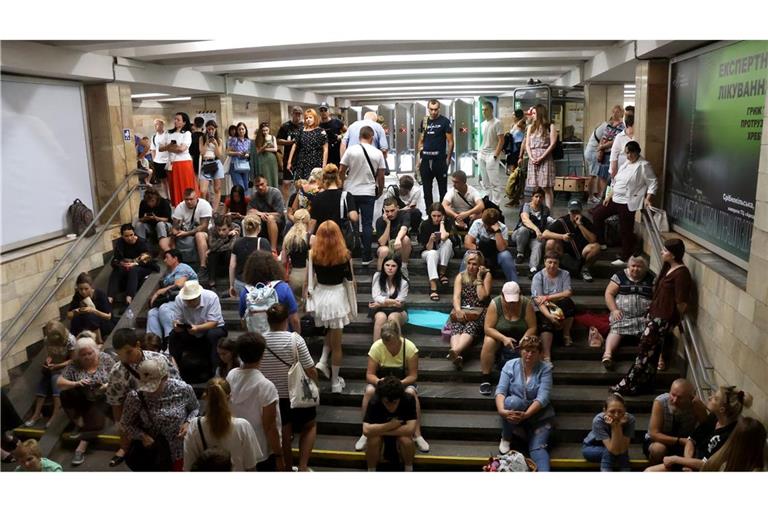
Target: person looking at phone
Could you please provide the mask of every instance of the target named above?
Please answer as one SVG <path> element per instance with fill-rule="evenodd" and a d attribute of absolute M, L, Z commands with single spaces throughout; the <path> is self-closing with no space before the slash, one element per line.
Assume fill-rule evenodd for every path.
<path fill-rule="evenodd" d="M 569 271 L 559 268 L 560 257 L 555 252 L 548 252 L 545 257 L 545 267 L 534 275 L 531 287 L 531 294 L 536 312 L 537 326 L 542 342 L 542 355 L 544 360 L 548 362 L 551 360 L 551 349 L 555 332 L 562 332 L 563 343 L 567 347 L 572 346 L 571 329 L 575 314 L 575 305 L 571 298 L 573 294 Z"/>
<path fill-rule="evenodd" d="M 85 271 L 76 278 L 75 292 L 70 303 L 66 318 L 70 321 L 70 332 L 75 336 L 86 330 L 97 332 L 97 341 L 104 339 L 111 333 L 114 327 L 114 321 L 112 317 L 112 306 L 104 292 L 95 288 L 91 277 Z"/>
<path fill-rule="evenodd" d="M 153 234 L 156 236 L 161 252 L 165 252 L 171 248 L 171 242 L 169 235 L 171 228 L 172 207 L 169 200 L 161 196 L 156 188 L 149 186 L 145 190 L 143 199 L 140 204 L 139 209 L 138 219 L 135 225 L 135 234 L 140 238 L 144 240 L 148 240 L 148 235 Z"/>
<path fill-rule="evenodd" d="M 175 306 L 172 331 L 169 338 L 169 350 L 171 355 L 181 368 L 183 378 L 184 374 L 183 356 L 186 350 L 210 354 L 210 377 L 219 363 L 217 348 L 219 339 L 227 336 L 227 331 L 221 309 L 219 297 L 215 292 L 203 289 L 199 282 L 193 280 L 185 282 L 175 301 Z"/>
<path fill-rule="evenodd" d="M 150 254 L 150 249 L 146 241 L 136 235 L 132 224 L 128 223 L 121 226 L 121 238 L 116 241 L 111 262 L 112 270 L 110 275 L 107 293 L 109 302 L 113 304 L 115 295 L 119 292 L 121 288 L 125 290 L 126 296 L 126 303 L 130 305 L 138 289 L 149 275 L 159 269 Z"/>
<path fill-rule="evenodd" d="M 430 300 L 439 302 L 438 283 L 444 287 L 449 286 L 449 280 L 446 274 L 449 262 L 454 252 L 453 242 L 451 241 L 450 234 L 453 229 L 453 221 L 445 216 L 444 210 L 440 203 L 436 202 L 431 204 L 428 211 L 428 218 L 421 223 L 418 234 L 418 240 L 423 248 L 421 257 L 426 263 L 428 275 L 430 282 Z"/>
<path fill-rule="evenodd" d="M 476 250 L 482 252 L 490 269 L 501 267 L 507 281 L 518 281 L 514 255 L 507 250 L 508 244 L 508 229 L 505 224 L 501 222 L 501 215 L 498 209 L 490 208 L 483 211 L 480 219 L 474 221 L 464 239 L 464 245 L 467 250 Z M 464 261 L 459 270 L 463 270 L 465 266 Z"/>
<path fill-rule="evenodd" d="M 581 273 L 582 279 L 586 282 L 592 282 L 593 278 L 589 269 L 600 253 L 601 247 L 591 221 L 582 214 L 582 203 L 575 198 L 568 203 L 568 214 L 556 219 L 543 233 L 541 238 L 546 240 L 545 253 L 552 251 L 562 252 L 563 257 L 561 261 L 563 267 L 571 273 Z M 562 242 L 561 246 L 556 242 Z"/>

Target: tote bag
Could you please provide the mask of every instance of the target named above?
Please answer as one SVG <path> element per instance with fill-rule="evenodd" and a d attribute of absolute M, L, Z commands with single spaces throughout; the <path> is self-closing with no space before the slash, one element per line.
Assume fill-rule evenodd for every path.
<path fill-rule="evenodd" d="M 288 386 L 290 405 L 292 409 L 316 407 L 319 403 L 319 390 L 316 382 L 309 378 L 299 360 L 297 342 L 294 336 L 293 343 L 293 352 L 294 362 L 288 370 Z"/>

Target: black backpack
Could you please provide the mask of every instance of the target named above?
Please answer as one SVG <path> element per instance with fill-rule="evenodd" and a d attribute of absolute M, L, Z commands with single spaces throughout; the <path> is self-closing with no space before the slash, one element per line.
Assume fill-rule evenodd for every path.
<path fill-rule="evenodd" d="M 85 205 L 77 198 L 68 209 L 67 215 L 70 224 L 70 228 L 75 234 L 79 236 L 83 234 L 88 226 L 94 221 L 94 212 Z M 96 230 L 94 225 L 85 235 L 86 237 L 90 237 L 94 235 Z"/>

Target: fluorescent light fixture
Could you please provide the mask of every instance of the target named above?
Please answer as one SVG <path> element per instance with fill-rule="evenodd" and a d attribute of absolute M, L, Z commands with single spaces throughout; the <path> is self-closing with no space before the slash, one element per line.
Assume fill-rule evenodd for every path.
<path fill-rule="evenodd" d="M 467 89 L 472 90 L 480 88 L 487 88 L 492 87 L 496 90 L 506 89 L 513 90 L 523 85 L 521 81 L 519 84 L 487 84 L 483 87 L 483 84 L 467 85 L 459 85 L 455 84 L 441 85 L 412 86 L 392 87 L 372 87 L 352 89 L 333 89 L 334 95 L 344 95 L 345 93 L 383 91 L 384 92 L 391 91 L 409 91 L 432 90 L 460 90 Z M 438 83 L 443 82 L 440 80 L 434 80 L 433 83 Z"/>
<path fill-rule="evenodd" d="M 431 88 L 425 91 L 415 90 L 407 90 L 400 92 L 388 92 L 384 91 L 380 92 L 340 94 L 340 96 L 347 98 L 372 98 L 395 97 L 405 97 L 428 98 L 436 96 L 447 98 L 460 97 L 469 97 L 485 95 L 496 95 L 511 91 L 509 89 L 489 88 L 475 88 L 468 90 L 461 90 L 453 88 L 446 90 L 436 90 Z"/>
<path fill-rule="evenodd" d="M 132 99 L 149 98 L 160 97 L 164 97 L 169 96 L 169 94 L 161 93 L 143 93 L 139 94 L 132 94 L 131 97 Z"/>
<path fill-rule="evenodd" d="M 168 102 L 183 101 L 187 101 L 192 99 L 191 96 L 186 96 L 182 97 L 177 97 L 161 99 L 157 100 L 159 102 Z"/>
<path fill-rule="evenodd" d="M 447 76 L 461 74 L 475 75 L 480 74 L 527 73 L 536 73 L 538 77 L 542 74 L 563 73 L 572 71 L 576 67 L 563 65 L 553 66 L 541 66 L 515 67 L 496 67 L 492 66 L 480 67 L 458 67 L 399 69 L 386 69 L 300 74 L 270 75 L 259 76 L 255 75 L 247 76 L 248 79 L 261 82 L 290 82 L 323 79 L 340 79 L 356 77 L 408 76 L 429 75 Z"/>
<path fill-rule="evenodd" d="M 315 83 L 304 85 L 302 87 L 310 87 L 314 90 L 328 88 L 366 86 L 391 86 L 415 84 L 431 84 L 436 82 L 445 83 L 478 83 L 497 82 L 506 84 L 525 85 L 527 78 L 520 77 L 445 77 L 440 77 L 438 78 L 410 79 L 396 80 L 375 80 L 353 81 L 331 82 Z M 547 75 L 540 78 L 544 81 L 551 81 L 557 79 L 561 75 Z"/>

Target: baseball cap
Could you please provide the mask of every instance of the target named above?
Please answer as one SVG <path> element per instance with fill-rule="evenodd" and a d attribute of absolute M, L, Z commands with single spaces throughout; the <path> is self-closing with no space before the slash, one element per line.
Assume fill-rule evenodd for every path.
<path fill-rule="evenodd" d="M 198 281 L 192 280 L 188 280 L 184 285 L 179 294 L 182 300 L 192 300 L 197 298 L 201 296 L 203 288 Z"/>
<path fill-rule="evenodd" d="M 329 109 L 329 106 L 327 102 L 322 102 L 319 107 L 319 109 Z"/>
<path fill-rule="evenodd" d="M 518 302 L 520 299 L 521 291 L 518 283 L 513 281 L 509 281 L 504 284 L 502 288 L 502 293 L 503 297 L 506 302 Z"/>
<path fill-rule="evenodd" d="M 137 385 L 137 390 L 145 392 L 155 392 L 164 378 L 168 376 L 168 370 L 167 365 L 164 361 L 157 359 L 147 359 L 138 364 L 137 372 L 139 375 L 139 381 Z"/>
<path fill-rule="evenodd" d="M 579 213 L 582 209 L 582 204 L 579 200 L 575 199 L 572 199 L 568 204 L 568 212 L 579 211 Z"/>

